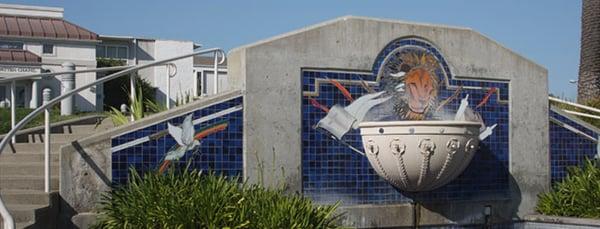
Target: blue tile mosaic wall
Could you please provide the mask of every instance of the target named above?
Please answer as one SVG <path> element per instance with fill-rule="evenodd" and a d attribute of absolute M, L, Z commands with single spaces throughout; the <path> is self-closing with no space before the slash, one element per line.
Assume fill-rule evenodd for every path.
<path fill-rule="evenodd" d="M 216 116 L 194 126 L 195 130 L 225 121 L 229 124 L 225 130 L 210 135 L 203 139 L 196 153 L 189 152 L 174 165 L 182 166 L 191 160 L 191 167 L 203 170 L 208 170 L 228 176 L 241 176 L 243 169 L 243 141 L 243 111 L 242 106 L 244 97 L 240 96 L 226 101 L 200 108 L 192 112 L 193 120 Z M 191 113 L 186 113 L 174 118 L 121 135 L 112 137 L 112 148 L 118 147 L 146 137 L 151 137 L 148 141 L 113 152 L 112 157 L 112 170 L 113 182 L 117 184 L 127 183 L 129 167 L 133 167 L 140 172 L 158 168 L 168 150 L 177 143 L 169 134 L 165 134 L 168 122 L 174 125 L 180 125 L 184 118 Z"/>
<path fill-rule="evenodd" d="M 564 125 L 578 130 L 594 139 L 598 139 L 598 133 L 591 129 L 577 123 L 574 119 L 564 114 L 558 112 L 553 108 L 549 110 L 550 126 L 550 151 L 551 173 L 551 179 L 552 183 L 560 181 L 566 177 L 567 173 L 567 167 L 581 165 L 586 158 L 594 158 L 597 152 L 597 145 L 595 141 L 589 138 L 576 133 L 568 129 Z"/>
<path fill-rule="evenodd" d="M 508 199 L 509 178 L 508 166 L 509 130 L 508 83 L 460 80 L 453 79 L 448 66 L 443 57 L 434 46 L 422 40 L 412 38 L 397 40 L 389 44 L 377 57 L 372 72 L 347 72 L 304 69 L 301 74 L 303 94 L 302 103 L 302 157 L 303 193 L 320 203 L 329 203 L 341 200 L 343 204 L 381 204 L 410 202 L 414 200 L 425 201 L 471 200 L 485 198 Z M 493 135 L 481 142 L 481 147 L 466 170 L 459 177 L 449 184 L 434 191 L 419 193 L 402 193 L 378 176 L 369 163 L 368 159 L 313 128 L 326 113 L 311 104 L 311 98 L 328 107 L 338 104 L 346 107 L 349 103 L 335 86 L 328 82 L 327 79 L 334 79 L 342 83 L 355 99 L 368 92 L 361 85 L 359 81 L 374 82 L 383 59 L 392 51 L 400 46 L 414 46 L 423 48 L 435 56 L 442 65 L 444 73 L 448 78 L 439 81 L 444 83 L 437 96 L 442 100 L 452 95 L 458 86 L 463 86 L 459 99 L 469 94 L 469 104 L 477 104 L 483 100 L 490 88 L 495 87 L 498 91 L 490 96 L 487 104 L 477 109 L 488 126 L 498 123 Z M 343 140 L 358 149 L 363 150 L 360 133 L 356 130 L 345 135 Z M 450 111 L 456 111 L 461 100 L 456 99 L 445 107 Z"/>

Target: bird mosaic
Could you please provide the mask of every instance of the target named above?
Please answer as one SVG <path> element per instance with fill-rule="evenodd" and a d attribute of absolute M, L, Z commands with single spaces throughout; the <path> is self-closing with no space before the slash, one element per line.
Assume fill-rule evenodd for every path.
<path fill-rule="evenodd" d="M 180 126 L 175 126 L 168 122 L 168 132 L 171 137 L 174 138 L 177 143 L 167 152 L 159 169 L 161 173 L 167 170 L 172 162 L 181 159 L 187 152 L 197 150 L 197 147 L 201 144 L 201 140 L 210 135 L 225 130 L 229 124 L 225 121 L 214 124 L 201 129 L 197 132 L 195 132 L 194 125 L 192 121 L 192 115 L 190 114 L 184 118 L 184 120 Z"/>

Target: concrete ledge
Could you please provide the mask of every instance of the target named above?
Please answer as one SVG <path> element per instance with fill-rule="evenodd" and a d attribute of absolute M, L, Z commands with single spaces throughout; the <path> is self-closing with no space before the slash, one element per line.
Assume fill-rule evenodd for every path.
<path fill-rule="evenodd" d="M 585 226 L 589 226 L 600 227 L 600 219 L 585 218 L 567 217 L 556 216 L 538 215 L 528 215 L 523 218 L 527 222 L 535 222 L 544 223 L 557 224 L 570 225 Z"/>
<path fill-rule="evenodd" d="M 111 137 L 142 128 L 165 120 L 169 118 L 196 110 L 199 106 L 203 106 L 242 95 L 242 91 L 230 91 L 230 92 L 204 97 L 200 100 L 194 102 L 170 109 L 170 110 L 162 112 L 149 116 L 137 121 L 117 127 L 113 129 L 90 136 L 82 139 L 78 141 L 79 145 L 83 147 L 93 144 L 102 140 L 110 139 Z M 76 150 L 71 146 L 63 146 L 60 152 L 72 151 Z"/>

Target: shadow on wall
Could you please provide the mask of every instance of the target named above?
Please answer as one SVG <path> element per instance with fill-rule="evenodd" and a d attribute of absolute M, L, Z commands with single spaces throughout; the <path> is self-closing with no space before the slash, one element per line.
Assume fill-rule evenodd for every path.
<path fill-rule="evenodd" d="M 488 146 L 482 143 L 479 150 L 466 170 L 454 182 L 433 191 L 420 193 L 413 193 L 403 192 L 403 195 L 412 198 L 415 204 L 424 208 L 420 210 L 420 214 L 415 214 L 415 222 L 431 222 L 431 214 L 426 214 L 427 211 L 439 214 L 452 223 L 463 225 L 472 225 L 493 224 L 511 222 L 513 218 L 517 217 L 518 208 L 521 202 L 521 192 L 513 176 L 510 174 L 505 162 L 498 160 L 496 156 L 491 152 Z M 481 189 L 482 192 L 474 192 L 466 201 L 447 201 L 441 202 L 431 199 L 431 195 L 438 196 L 451 195 L 465 189 L 473 189 L 476 188 Z M 507 181 L 486 180 L 487 177 L 496 177 L 491 174 L 502 173 L 502 177 L 506 177 Z M 469 182 L 465 179 L 459 179 L 462 177 L 477 177 L 478 182 Z M 483 191 L 484 188 L 494 190 L 499 188 L 500 184 L 500 189 L 505 191 L 493 193 Z M 490 212 L 486 213 L 486 207 L 489 207 Z M 470 174 L 476 172 L 476 176 Z M 453 192 L 448 195 L 448 191 Z"/>

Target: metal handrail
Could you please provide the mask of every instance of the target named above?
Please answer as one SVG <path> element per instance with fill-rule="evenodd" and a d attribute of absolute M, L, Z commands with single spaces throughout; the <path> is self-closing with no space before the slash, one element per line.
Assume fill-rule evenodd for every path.
<path fill-rule="evenodd" d="M 36 109 L 26 116 L 20 121 L 7 133 L 0 143 L 0 153 L 2 152 L 10 140 L 16 133 L 19 130 L 41 112 L 44 111 L 60 101 L 88 88 L 128 74 L 145 68 L 159 65 L 176 60 L 203 54 L 212 53 L 216 56 L 221 55 L 221 59 L 218 63 L 215 61 L 216 64 L 220 64 L 224 63 L 226 56 L 224 51 L 218 48 L 211 48 L 213 49 L 200 50 L 192 53 L 170 58 L 130 67 L 130 68 L 120 71 L 104 77 L 80 87 L 67 92 L 49 101 Z M 4 229 L 14 229 L 14 220 L 5 205 L 0 196 L 0 215 L 4 222 Z"/>
<path fill-rule="evenodd" d="M 552 101 L 561 103 L 577 107 L 583 109 L 593 112 L 600 113 L 600 109 L 576 103 L 563 100 L 550 96 L 549 95 L 549 100 Z"/>

